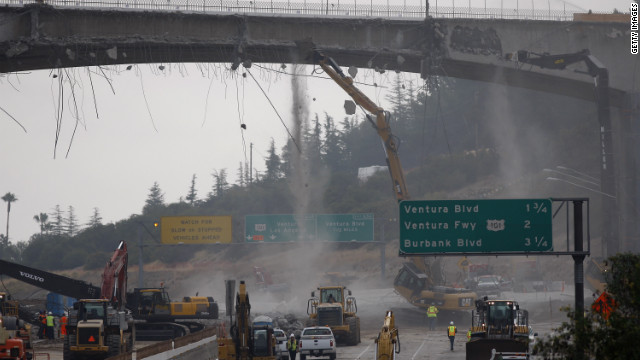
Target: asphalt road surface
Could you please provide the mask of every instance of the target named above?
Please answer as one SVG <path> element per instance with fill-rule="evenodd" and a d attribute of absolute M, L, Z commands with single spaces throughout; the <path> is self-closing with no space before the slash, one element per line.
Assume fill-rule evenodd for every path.
<path fill-rule="evenodd" d="M 375 359 L 375 340 L 382 325 L 386 311 L 390 310 L 394 311 L 396 326 L 399 330 L 400 342 L 400 353 L 396 355 L 396 360 L 437 359 L 465 359 L 466 332 L 470 325 L 470 314 L 463 313 L 455 314 L 440 314 L 436 331 L 428 331 L 425 315 L 389 289 L 372 289 L 353 292 L 358 299 L 358 314 L 361 318 L 361 343 L 356 346 L 337 346 L 337 360 Z M 522 308 L 529 310 L 529 319 L 534 331 L 543 336 L 550 333 L 567 319 L 559 308 L 573 303 L 572 290 L 567 292 L 522 294 L 516 293 L 506 293 L 501 297 L 517 300 Z M 62 360 L 62 340 L 51 342 L 44 340 L 36 340 L 35 345 L 36 360 Z M 453 320 L 458 328 L 458 334 L 454 343 L 454 351 L 450 350 L 446 329 L 448 322 Z M 257 315 L 260 307 L 265 312 L 271 304 L 264 303 L 260 304 L 256 303 L 256 312 L 252 306 L 252 314 Z M 148 345 L 143 343 L 136 347 Z"/>

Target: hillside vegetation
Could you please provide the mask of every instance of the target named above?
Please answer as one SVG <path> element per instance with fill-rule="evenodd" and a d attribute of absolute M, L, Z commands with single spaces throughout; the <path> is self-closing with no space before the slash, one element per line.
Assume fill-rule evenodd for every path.
<path fill-rule="evenodd" d="M 343 213 L 374 213 L 376 240 L 388 242 L 386 254 L 392 268 L 397 255 L 397 206 L 387 172 L 379 172 L 363 182 L 357 179 L 357 168 L 385 164 L 385 157 L 378 137 L 370 122 L 360 114 L 338 120 L 326 115 L 322 118 L 317 115 L 303 123 L 302 139 L 296 139 L 301 151 L 291 141 L 280 148 L 273 142 L 265 160 L 266 172 L 249 176 L 248 166 L 241 164 L 237 170 L 239 181 L 231 185 L 227 180 L 228 169 L 216 169 L 213 174 L 214 184 L 209 194 L 196 194 L 193 185 L 179 202 L 166 203 L 160 186 L 156 183 L 151 185 L 146 203 L 141 205 L 142 212 L 110 224 L 101 224 L 98 213 L 90 226 L 80 229 L 60 212 L 51 214 L 41 233 L 34 234 L 28 242 L 15 245 L 0 241 L 0 258 L 48 270 L 87 271 L 97 273 L 122 239 L 129 243 L 130 267 L 139 263 L 138 240 L 144 241 L 144 266 L 152 273 L 153 263 L 182 270 L 204 264 L 215 264 L 214 269 L 231 268 L 250 275 L 249 267 L 270 253 L 274 264 L 288 264 L 290 270 L 300 255 L 285 252 L 298 245 L 274 245 L 267 251 L 254 251 L 244 244 L 244 216 L 254 214 Z M 389 101 L 393 115 L 389 125 L 401 141 L 400 154 L 411 199 L 501 198 L 541 196 L 579 196 L 581 191 L 545 182 L 544 168 L 566 165 L 587 173 L 598 173 L 599 132 L 595 104 L 529 91 L 476 82 L 442 78 L 429 80 L 422 89 L 398 81 Z M 160 232 L 151 225 L 162 216 L 232 215 L 234 246 L 224 247 L 216 245 L 159 246 Z M 360 247 L 353 245 L 352 254 L 370 254 L 354 263 L 348 258 L 330 263 L 343 264 L 344 268 L 375 272 L 375 267 L 367 268 L 367 261 L 377 265 L 379 247 L 371 245 Z M 181 272 L 175 270 L 176 283 Z"/>

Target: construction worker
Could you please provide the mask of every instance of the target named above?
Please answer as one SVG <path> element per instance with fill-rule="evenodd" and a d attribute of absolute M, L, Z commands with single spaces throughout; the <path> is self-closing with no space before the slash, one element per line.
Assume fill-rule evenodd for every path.
<path fill-rule="evenodd" d="M 470 341 L 471 337 L 471 329 L 469 329 L 467 333 L 467 341 Z"/>
<path fill-rule="evenodd" d="M 46 317 L 45 312 L 41 310 L 38 316 L 40 325 L 38 333 L 38 337 L 39 339 L 43 339 L 45 337 L 46 331 Z"/>
<path fill-rule="evenodd" d="M 295 360 L 296 358 L 297 346 L 297 342 L 295 337 L 293 333 L 290 335 L 290 339 L 287 342 L 287 349 L 289 352 L 289 359 L 291 360 Z"/>
<path fill-rule="evenodd" d="M 61 338 L 63 338 L 64 339 L 67 333 L 66 328 L 68 320 L 67 319 L 66 313 L 63 313 L 63 315 L 60 319 L 60 330 Z"/>
<path fill-rule="evenodd" d="M 439 311 L 438 310 L 433 301 L 430 306 L 427 309 L 427 315 L 429 327 L 430 330 L 435 330 L 435 326 L 437 321 L 437 315 Z"/>
<path fill-rule="evenodd" d="M 447 329 L 447 333 L 449 338 L 451 347 L 451 351 L 455 350 L 453 348 L 453 347 L 455 336 L 457 332 L 457 329 L 453 321 L 451 321 Z"/>
<path fill-rule="evenodd" d="M 54 317 L 51 311 L 49 311 L 47 316 L 46 317 L 46 329 L 47 337 L 50 341 L 54 339 Z"/>

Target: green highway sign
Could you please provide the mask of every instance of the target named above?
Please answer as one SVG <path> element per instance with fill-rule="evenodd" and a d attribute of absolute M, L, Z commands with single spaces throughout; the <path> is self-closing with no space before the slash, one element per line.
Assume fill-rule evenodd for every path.
<path fill-rule="evenodd" d="M 541 252 L 553 250 L 552 231 L 552 203 L 550 199 L 502 199 L 498 200 L 447 200 L 425 201 L 402 201 L 399 206 L 400 234 L 400 255 L 413 255 L 447 253 Z"/>
<path fill-rule="evenodd" d="M 349 241 L 373 241 L 373 228 L 374 214 L 309 214 L 303 215 L 279 214 L 277 215 L 245 215 L 245 241 L 250 243 L 271 242 L 326 241 L 340 242 Z"/>
<path fill-rule="evenodd" d="M 374 241 L 374 214 L 369 213 L 367 214 L 320 214 L 316 216 L 317 234 L 318 239 L 326 241 L 337 241 L 341 242 L 350 241 Z"/>

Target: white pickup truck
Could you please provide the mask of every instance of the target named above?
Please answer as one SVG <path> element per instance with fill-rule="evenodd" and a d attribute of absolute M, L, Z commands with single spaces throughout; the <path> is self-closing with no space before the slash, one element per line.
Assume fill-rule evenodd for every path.
<path fill-rule="evenodd" d="M 328 327 L 308 327 L 303 329 L 300 339 L 299 344 L 300 360 L 306 360 L 307 356 L 318 357 L 327 357 L 331 360 L 336 360 L 336 344 L 334 336 L 330 328 Z"/>

